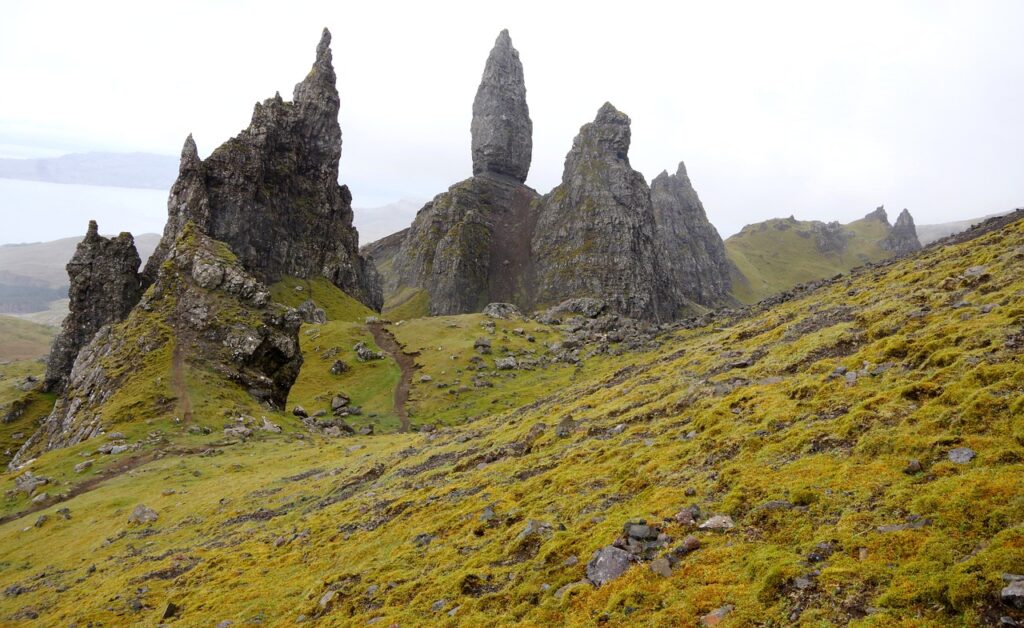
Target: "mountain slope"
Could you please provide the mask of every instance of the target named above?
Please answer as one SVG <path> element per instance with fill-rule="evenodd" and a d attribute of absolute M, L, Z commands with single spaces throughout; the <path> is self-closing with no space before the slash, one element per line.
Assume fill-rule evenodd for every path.
<path fill-rule="evenodd" d="M 861 219 L 844 225 L 814 221 L 799 221 L 794 218 L 775 219 L 747 226 L 725 241 L 727 256 L 732 265 L 733 295 L 742 302 L 749 304 L 791 288 L 801 283 L 823 279 L 846 272 L 855 267 L 890 257 L 894 253 L 886 248 L 886 240 L 892 232 L 884 209 L 880 208 Z"/>
<path fill-rule="evenodd" d="M 496 408 L 459 427 L 416 434 L 388 434 L 337 440 L 294 431 L 257 433 L 247 440 L 194 433 L 167 421 L 139 427 L 127 436 L 134 450 L 110 456 L 96 453 L 105 436 L 41 456 L 18 483 L 26 489 L 43 475 L 50 483 L 7 494 L 2 511 L 12 513 L 28 508 L 31 493 L 79 495 L 0 525 L 0 615 L 7 621 L 200 624 L 288 623 L 317 618 L 325 625 L 401 624 L 692 625 L 713 611 L 732 624 L 980 625 L 1024 616 L 1000 600 L 1004 573 L 1017 573 L 1024 562 L 1024 362 L 1024 221 L 999 228 L 974 230 L 959 242 L 872 267 L 739 313 L 693 321 L 659 337 L 660 346 L 582 362 L 574 383 L 542 387 L 515 409 Z M 612 575 L 609 560 L 587 569 L 593 554 L 617 541 L 628 522 L 642 519 L 655 529 L 632 525 L 620 542 L 631 568 L 597 588 L 586 581 Z M 714 515 L 729 516 L 735 527 L 721 532 L 697 529 L 689 520 L 701 522 Z M 466 339 L 480 334 L 472 317 L 447 317 L 465 330 Z M 498 320 L 496 333 L 513 333 L 519 322 Z M 77 475 L 70 467 L 89 458 L 96 467 Z M 7 474 L 3 486 L 14 490 L 16 477 Z M 671 560 L 653 560 L 676 546 Z"/>

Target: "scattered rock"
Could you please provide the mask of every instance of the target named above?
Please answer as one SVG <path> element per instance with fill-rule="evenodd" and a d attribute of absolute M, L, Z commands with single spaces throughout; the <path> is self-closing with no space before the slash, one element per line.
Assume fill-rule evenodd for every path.
<path fill-rule="evenodd" d="M 308 412 L 300 405 L 298 405 L 293 408 L 292 415 L 302 418 L 308 418 Z"/>
<path fill-rule="evenodd" d="M 902 472 L 908 475 L 913 475 L 922 471 L 923 468 L 920 462 L 916 459 L 911 459 L 908 463 Z"/>
<path fill-rule="evenodd" d="M 958 447 L 949 451 L 948 458 L 951 462 L 958 464 L 966 464 L 971 462 L 975 458 L 976 454 L 972 449 L 965 447 Z"/>
<path fill-rule="evenodd" d="M 649 566 L 651 571 L 656 574 L 663 577 L 670 577 L 672 573 L 671 565 L 669 559 L 665 557 L 659 557 L 652 561 Z"/>
<path fill-rule="evenodd" d="M 282 433 L 282 428 L 268 420 L 266 417 L 262 417 L 262 421 L 261 430 L 272 433 Z"/>
<path fill-rule="evenodd" d="M 718 626 L 729 613 L 733 611 L 735 607 L 731 604 L 727 604 L 712 611 L 701 618 L 704 625 L 707 626 Z"/>
<path fill-rule="evenodd" d="M 364 362 L 375 360 L 383 359 L 383 353 L 371 350 L 364 342 L 360 341 L 353 347 L 359 361 Z"/>
<path fill-rule="evenodd" d="M 170 619 L 176 616 L 180 612 L 180 607 L 173 602 L 168 600 L 160 619 L 165 620 Z"/>
<path fill-rule="evenodd" d="M 313 324 L 323 324 L 327 322 L 327 317 L 325 311 L 317 306 L 313 300 L 305 300 L 296 310 L 304 323 Z"/>
<path fill-rule="evenodd" d="M 138 504 L 133 510 L 128 520 L 131 523 L 135 523 L 139 524 L 148 523 L 156 521 L 159 517 L 158 513 L 152 509 L 142 504 Z"/>
<path fill-rule="evenodd" d="M 600 586 L 617 578 L 627 571 L 633 559 L 630 553 L 613 546 L 605 546 L 595 552 L 586 568 L 587 579 L 596 586 Z"/>
<path fill-rule="evenodd" d="M 491 303 L 484 307 L 482 313 L 486 316 L 497 319 L 508 320 L 520 319 L 524 317 L 518 307 L 510 303 Z"/>
<path fill-rule="evenodd" d="M 577 423 L 570 416 L 566 416 L 555 426 L 555 433 L 557 437 L 562 438 L 570 436 L 577 429 Z"/>
<path fill-rule="evenodd" d="M 517 360 L 513 357 L 509 356 L 510 357 L 498 358 L 495 361 L 495 368 L 498 370 L 514 370 L 518 368 Z"/>
<path fill-rule="evenodd" d="M 475 340 L 474 344 L 474 348 L 478 353 L 483 354 L 490 354 L 492 351 L 492 347 L 490 339 L 485 337 L 480 337 Z"/>
<path fill-rule="evenodd" d="M 698 529 L 722 532 L 732 530 L 735 526 L 735 525 L 731 517 L 726 515 L 717 515 L 710 518 L 700 525 Z"/>
<path fill-rule="evenodd" d="M 330 372 L 334 375 L 340 375 L 346 372 L 350 369 L 349 365 L 342 360 L 336 359 L 330 368 Z"/>
<path fill-rule="evenodd" d="M 1024 576 L 1016 576 L 1017 579 L 1013 580 L 1005 587 L 1001 591 L 1000 598 L 1004 604 L 1020 610 L 1024 610 Z"/>

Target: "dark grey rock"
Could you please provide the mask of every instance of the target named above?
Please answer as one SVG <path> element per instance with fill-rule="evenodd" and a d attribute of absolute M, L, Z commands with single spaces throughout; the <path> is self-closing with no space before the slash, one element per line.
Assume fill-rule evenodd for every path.
<path fill-rule="evenodd" d="M 286 276 L 309 278 L 322 276 L 375 311 L 381 309 L 382 297 L 379 278 L 372 264 L 358 254 L 358 234 L 352 224 L 351 195 L 347 187 L 337 184 L 342 143 L 338 115 L 340 104 L 330 46 L 331 34 L 325 29 L 316 51 L 316 60 L 306 78 L 295 86 L 292 103 L 284 101 L 279 94 L 255 106 L 250 126 L 215 150 L 206 160 L 200 160 L 193 138 L 188 136 L 182 151 L 178 178 L 172 187 L 168 203 L 168 220 L 161 242 L 146 264 L 145 276 L 155 282 L 160 266 L 189 221 L 212 238 L 225 242 L 248 272 L 267 284 Z"/>
<path fill-rule="evenodd" d="M 471 125 L 473 174 L 493 173 L 510 177 L 521 183 L 527 179 L 532 155 L 532 125 L 526 100 L 526 92 L 522 65 L 507 30 L 502 30 L 487 60 L 481 81 L 473 105 L 473 116 Z"/>
<path fill-rule="evenodd" d="M 702 204 L 688 176 L 684 163 L 680 162 L 675 174 L 662 173 L 651 182 L 651 197 L 655 222 L 655 242 L 657 254 L 666 275 L 658 280 L 665 290 L 663 297 L 675 316 L 693 312 L 693 303 L 708 307 L 732 304 L 729 268 L 724 242 L 713 225 L 708 220 Z"/>
<path fill-rule="evenodd" d="M 1024 580 L 1016 580 L 1011 582 L 1005 587 L 1001 591 L 1000 597 L 1003 603 L 1020 610 L 1024 610 Z"/>
<path fill-rule="evenodd" d="M 518 307 L 510 303 L 490 303 L 483 309 L 482 313 L 487 317 L 506 320 L 512 320 L 519 319 L 523 317 L 522 313 Z"/>
<path fill-rule="evenodd" d="M 607 102 L 599 111 L 594 121 L 582 127 L 566 157 L 561 184 L 541 199 L 531 246 L 535 273 L 535 301 L 540 304 L 554 304 L 572 297 L 592 297 L 604 300 L 617 312 L 636 318 L 655 319 L 669 314 L 655 285 L 659 280 L 654 240 L 655 222 L 650 190 L 643 176 L 630 166 L 628 155 L 631 134 L 629 118 Z"/>
<path fill-rule="evenodd" d="M 605 546 L 594 553 L 586 568 L 587 579 L 596 586 L 600 586 L 617 578 L 627 571 L 633 560 L 632 556 L 626 551 L 613 546 Z"/>
<path fill-rule="evenodd" d="M 914 221 L 911 215 L 907 209 L 903 209 L 899 215 L 889 234 L 882 242 L 882 247 L 899 255 L 910 253 L 920 250 L 922 246 L 918 238 Z"/>
<path fill-rule="evenodd" d="M 140 258 L 130 232 L 109 239 L 99 235 L 97 223 L 90 220 L 86 236 L 77 246 L 75 254 L 67 265 L 69 280 L 69 312 L 63 321 L 61 331 L 55 339 L 48 358 L 44 386 L 46 390 L 62 393 L 65 388 L 78 354 L 103 326 L 123 320 L 140 299 L 145 288 L 139 274 Z"/>

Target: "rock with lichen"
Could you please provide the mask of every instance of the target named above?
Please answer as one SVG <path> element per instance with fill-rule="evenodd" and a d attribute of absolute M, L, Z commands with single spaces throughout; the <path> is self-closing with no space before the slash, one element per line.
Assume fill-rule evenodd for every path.
<path fill-rule="evenodd" d="M 632 168 L 628 158 L 631 137 L 630 118 L 607 102 L 599 111 L 594 121 L 582 127 L 566 157 L 561 184 L 541 200 L 531 244 L 535 277 L 535 302 L 541 305 L 555 304 L 571 297 L 592 297 L 601 299 L 617 312 L 636 318 L 650 319 L 668 315 L 670 307 L 660 301 L 660 292 L 655 284 L 660 281 L 654 240 L 655 222 L 650 190 L 642 174 Z"/>
<path fill-rule="evenodd" d="M 121 321 L 140 299 L 143 291 L 143 283 L 139 274 L 140 259 L 131 233 L 123 233 L 113 238 L 99 236 L 97 222 L 90 221 L 86 236 L 77 246 L 75 254 L 67 265 L 69 280 L 69 312 L 63 321 L 61 330 L 55 339 L 47 362 L 44 389 L 60 393 L 64 389 L 78 353 L 104 325 Z"/>
<path fill-rule="evenodd" d="M 383 302 L 377 270 L 358 253 L 358 234 L 352 223 L 351 195 L 347 187 L 338 184 L 342 139 L 338 118 L 340 103 L 330 46 L 331 34 L 325 28 L 311 72 L 295 87 L 292 101 L 285 101 L 278 95 L 256 104 L 249 127 L 217 148 L 206 160 L 200 160 L 195 142 L 189 135 L 182 151 L 178 178 L 172 187 L 168 203 L 168 220 L 161 242 L 145 267 L 146 279 L 154 281 L 169 252 L 189 221 L 209 236 L 228 245 L 238 257 L 243 267 L 257 279 L 268 284 L 287 276 L 307 278 L 323 276 L 367 306 L 379 310 Z"/>

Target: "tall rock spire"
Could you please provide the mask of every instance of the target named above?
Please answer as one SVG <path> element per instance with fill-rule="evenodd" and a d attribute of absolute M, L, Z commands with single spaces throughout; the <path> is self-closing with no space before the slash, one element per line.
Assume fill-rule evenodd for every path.
<path fill-rule="evenodd" d="M 594 121 L 582 127 L 567 155 L 561 184 L 542 199 L 532 242 L 536 306 L 553 305 L 569 298 L 585 296 L 603 299 L 617 312 L 636 318 L 656 319 L 670 315 L 658 297 L 665 292 L 655 285 L 663 279 L 657 267 L 654 240 L 654 218 L 649 187 L 640 173 L 630 167 L 628 156 L 631 134 L 629 117 L 607 102 L 599 111 Z"/>
<path fill-rule="evenodd" d="M 96 221 L 90 221 L 85 238 L 78 244 L 74 255 L 67 265 L 69 280 L 69 313 L 63 322 L 61 331 L 55 339 L 48 360 L 44 386 L 49 391 L 63 392 L 79 352 L 93 337 L 102 326 L 122 320 L 142 297 L 143 285 L 139 275 L 140 258 L 130 232 L 109 239 L 99 235 Z"/>
<path fill-rule="evenodd" d="M 899 255 L 916 251 L 922 248 L 916 232 L 916 227 L 913 219 L 909 211 L 905 207 L 899 215 L 888 236 L 882 243 L 882 247 Z"/>
<path fill-rule="evenodd" d="M 651 182 L 651 193 L 655 222 L 655 240 L 659 261 L 666 275 L 667 301 L 675 312 L 685 311 L 689 302 L 709 307 L 730 301 L 731 281 L 724 243 L 714 226 L 708 220 L 703 206 L 689 178 L 684 163 L 680 162 L 675 174 L 662 173 Z"/>
<path fill-rule="evenodd" d="M 294 89 L 294 101 L 288 104 L 277 95 L 255 105 L 250 126 L 215 150 L 206 160 L 200 160 L 190 135 L 184 146 L 178 180 L 173 185 L 168 202 L 168 220 L 161 243 L 145 267 L 146 280 L 155 282 L 160 266 L 189 221 L 207 235 L 227 244 L 245 268 L 261 281 L 269 284 L 288 275 L 306 278 L 322 276 L 369 307 L 379 310 L 383 301 L 376 269 L 358 254 L 358 234 L 352 224 L 351 195 L 347 187 L 337 184 L 342 143 L 338 115 L 340 102 L 332 60 L 330 32 L 324 28 L 310 72 Z"/>
<path fill-rule="evenodd" d="M 507 30 L 502 30 L 487 60 L 481 81 L 473 105 L 473 115 L 471 127 L 473 171 L 474 175 L 489 173 L 509 176 L 521 183 L 527 179 L 532 156 L 532 125 L 527 104 L 523 69 L 518 52 L 513 46 Z"/>

